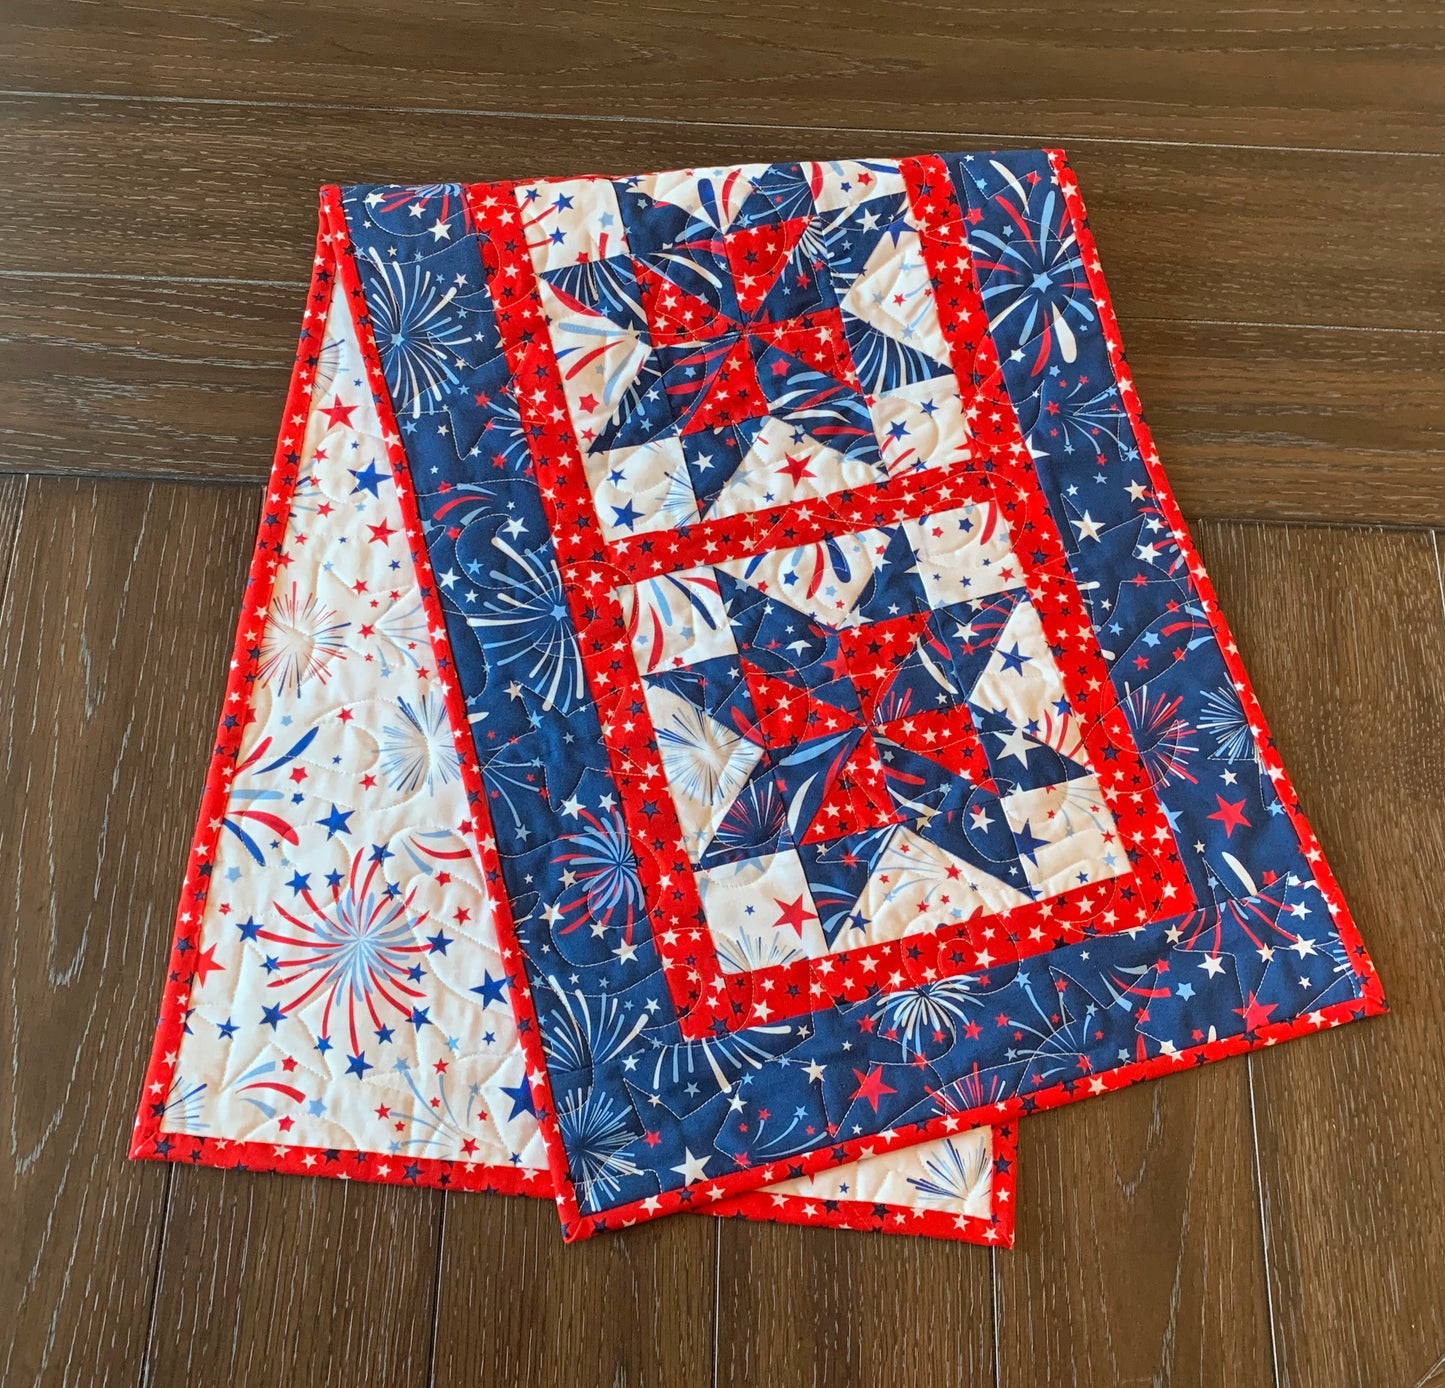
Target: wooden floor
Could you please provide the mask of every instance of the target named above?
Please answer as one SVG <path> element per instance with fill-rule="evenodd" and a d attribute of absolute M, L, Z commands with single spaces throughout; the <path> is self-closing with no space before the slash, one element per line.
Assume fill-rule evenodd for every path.
<path fill-rule="evenodd" d="M 1445 17 L 1436 5 L 1338 0 L 1217 10 L 1190 0 L 869 4 L 742 0 L 717 11 L 636 0 L 587 7 L 257 0 L 6 0 L 0 18 L 0 889 L 0 1133 L 0 1380 L 9 1385 L 889 1385 L 1445 1385 L 1445 963 L 1438 901 L 1445 871 L 1445 271 Z M 1143 399 L 1282 746 L 1386 982 L 1393 1015 L 1023 1122 L 1018 1247 L 1011 1251 L 681 1217 L 565 1249 L 551 1208 L 535 1202 L 126 1163 L 124 1155 L 308 264 L 319 181 L 458 179 L 1036 143 L 1067 146 L 1088 197 Z"/>

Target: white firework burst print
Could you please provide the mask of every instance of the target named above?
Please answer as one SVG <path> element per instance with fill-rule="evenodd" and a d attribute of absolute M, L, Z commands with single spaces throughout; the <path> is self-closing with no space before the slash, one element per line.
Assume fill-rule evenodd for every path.
<path fill-rule="evenodd" d="M 490 575 L 496 587 L 490 587 L 477 612 L 467 612 L 467 621 L 476 632 L 489 667 L 507 676 L 514 676 L 541 695 L 546 708 L 570 709 L 585 696 L 585 677 L 561 581 L 554 562 L 544 553 L 522 553 L 498 536 L 491 543 L 510 564 L 499 567 Z"/>
<path fill-rule="evenodd" d="M 426 409 L 440 404 L 460 380 L 466 363 L 462 352 L 475 336 L 456 300 L 462 285 L 444 283 L 423 265 L 388 263 L 373 252 L 382 292 L 374 293 L 369 304 L 373 331 L 387 380 L 398 412 L 418 416 Z"/>
<path fill-rule="evenodd" d="M 1253 731 L 1235 690 L 1230 685 L 1221 685 L 1206 693 L 1203 700 L 1203 712 L 1198 721 L 1200 730 L 1214 739 L 1214 748 L 1210 755 L 1214 759 L 1230 761 L 1258 761 L 1258 750 Z"/>
<path fill-rule="evenodd" d="M 343 635 L 349 624 L 319 600 L 315 593 L 301 594 L 294 582 L 289 589 L 277 595 L 270 604 L 261 644 L 260 678 L 264 683 L 276 685 L 283 692 L 297 694 L 309 680 L 326 681 L 330 664 L 344 655 Z"/>
<path fill-rule="evenodd" d="M 449 727 L 444 699 L 428 691 L 414 705 L 403 698 L 396 705 L 399 717 L 383 725 L 380 748 L 383 771 L 393 789 L 408 794 L 423 787 L 430 793 L 439 781 L 443 784 L 460 778 L 460 761 Z"/>

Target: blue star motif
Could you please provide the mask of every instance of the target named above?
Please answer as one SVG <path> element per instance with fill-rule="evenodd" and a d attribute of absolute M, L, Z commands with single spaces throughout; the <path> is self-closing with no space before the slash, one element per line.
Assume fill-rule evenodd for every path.
<path fill-rule="evenodd" d="M 523 1113 L 536 1115 L 528 1080 L 524 1079 L 516 1088 L 502 1086 L 502 1092 L 512 1100 L 512 1109 L 508 1119 L 514 1119 Z"/>
<path fill-rule="evenodd" d="M 356 485 L 352 492 L 365 491 L 371 495 L 379 498 L 379 488 L 382 483 L 391 480 L 390 475 L 376 470 L 374 463 L 369 463 L 361 470 L 347 469 L 356 480 Z"/>
<path fill-rule="evenodd" d="M 636 523 L 641 517 L 641 513 L 634 508 L 629 499 L 622 508 L 611 506 L 615 513 L 615 525 L 624 525 L 630 530 L 634 529 Z"/>
<path fill-rule="evenodd" d="M 325 817 L 317 821 L 318 825 L 327 829 L 327 836 L 328 842 L 337 833 L 349 833 L 349 820 L 356 811 L 343 812 L 333 803 L 330 813 Z"/>
<path fill-rule="evenodd" d="M 489 1006 L 494 1002 L 501 1004 L 505 1001 L 505 991 L 508 981 L 505 975 L 495 979 L 491 976 L 489 971 L 484 970 L 484 979 L 482 984 L 474 987 L 470 990 L 483 998 L 484 1007 Z"/>
<path fill-rule="evenodd" d="M 1014 833 L 1015 844 L 1021 857 L 1026 858 L 1037 867 L 1036 850 L 1050 842 L 1046 839 L 1037 837 L 1032 833 L 1030 820 L 1026 822 L 1022 829 Z"/>
<path fill-rule="evenodd" d="M 1022 675 L 1024 666 L 1030 658 L 1023 654 L 1016 642 L 1012 651 L 1004 651 L 1002 647 L 998 648 L 998 653 L 1004 663 L 1004 672 L 1013 671 Z"/>

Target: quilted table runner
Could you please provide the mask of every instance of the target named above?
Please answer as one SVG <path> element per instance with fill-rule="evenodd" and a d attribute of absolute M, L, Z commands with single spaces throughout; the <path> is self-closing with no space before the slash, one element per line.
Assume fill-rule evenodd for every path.
<path fill-rule="evenodd" d="M 1010 1242 L 1014 1120 L 1032 1111 L 1385 1010 L 1380 985 L 1284 771 L 1144 426 L 1075 180 L 1057 150 L 694 169 L 639 177 L 325 190 L 312 291 L 248 586 L 132 1150 L 144 1157 L 527 1193 L 555 1199 L 569 1239 L 683 1209 Z"/>

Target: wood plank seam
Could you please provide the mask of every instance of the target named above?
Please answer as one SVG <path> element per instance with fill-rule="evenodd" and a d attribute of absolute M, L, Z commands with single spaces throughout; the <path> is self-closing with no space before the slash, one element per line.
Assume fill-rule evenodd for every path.
<path fill-rule="evenodd" d="M 167 1164 L 160 1216 L 160 1236 L 156 1242 L 156 1256 L 150 1279 L 149 1302 L 147 1321 L 147 1331 L 142 1349 L 137 1380 L 137 1388 L 142 1388 L 147 1381 L 152 1359 L 152 1348 L 156 1335 L 160 1285 L 168 1236 L 175 1168 Z"/>
<path fill-rule="evenodd" d="M 15 506 L 15 514 L 8 533 L 3 538 L 3 547 L 0 551 L 0 610 L 7 595 L 10 575 L 18 545 L 30 482 L 30 475 L 22 472 L 19 476 L 20 493 Z"/>
<path fill-rule="evenodd" d="M 510 118 L 551 122 L 584 121 L 615 124 L 668 125 L 693 129 L 792 131 L 813 134 L 830 133 L 960 139 L 1037 144 L 1054 138 L 1048 128 L 1015 131 L 769 122 L 738 122 L 610 113 L 526 111 L 500 108 L 330 102 L 304 102 L 269 99 L 0 88 L 0 97 L 172 105 L 188 105 L 250 109 L 385 113 L 407 116 L 451 116 L 486 119 Z M 1199 141 L 1093 135 L 1070 135 L 1068 145 L 1121 145 L 1135 147 L 1190 148 L 1441 160 L 1445 155 L 1435 151 L 1221 141 Z"/>
<path fill-rule="evenodd" d="M 1442 610 L 1442 616 L 1445 616 L 1445 573 L 1442 569 L 1438 530 L 1432 529 L 1430 533 L 1438 583 L 1440 591 Z"/>
<path fill-rule="evenodd" d="M 993 1368 L 994 1388 L 1002 1388 L 1003 1378 L 1001 1350 L 999 1257 L 1002 1251 L 994 1247 L 990 1252 L 991 1307 L 993 1327 Z"/>
<path fill-rule="evenodd" d="M 436 1262 L 433 1284 L 433 1311 L 427 1358 L 427 1381 L 429 1388 L 435 1388 L 436 1376 L 436 1357 L 441 1316 L 442 1298 L 442 1282 L 445 1254 L 446 1217 L 448 1204 L 451 1197 L 450 1193 L 444 1191 L 439 1202 Z"/>
<path fill-rule="evenodd" d="M 1266 1310 L 1270 1339 L 1270 1354 L 1274 1388 L 1280 1388 L 1280 1369 L 1269 1241 L 1269 1228 L 1265 1210 L 1266 1197 L 1260 1158 L 1254 1073 L 1255 1055 L 1245 1056 L 1250 1130 L 1256 1190 L 1256 1206 L 1263 1267 Z"/>

